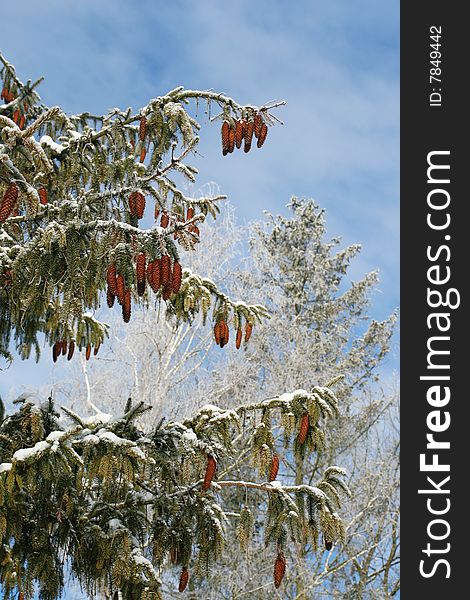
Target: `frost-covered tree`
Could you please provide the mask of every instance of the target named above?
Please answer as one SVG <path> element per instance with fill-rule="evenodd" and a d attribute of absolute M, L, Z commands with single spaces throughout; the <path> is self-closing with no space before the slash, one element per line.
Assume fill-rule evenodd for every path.
<path fill-rule="evenodd" d="M 340 376 L 327 382 L 223 410 L 207 401 L 198 411 L 178 421 L 166 420 L 144 430 L 138 419 L 150 408 L 138 398 L 128 400 L 116 417 L 98 410 L 83 417 L 66 407 L 58 414 L 52 397 L 37 405 L 19 397 L 14 413 L 0 416 L 0 578 L 5 598 L 33 598 L 35 583 L 43 599 L 57 599 L 64 588 L 64 574 L 70 571 L 90 596 L 101 593 L 117 599 L 146 599 L 162 597 L 162 579 L 169 572 L 180 592 L 194 587 L 220 556 L 233 519 L 242 545 L 261 532 L 258 511 L 248 505 L 249 492 L 266 496 L 263 522 L 264 542 L 271 549 L 270 568 L 275 589 L 282 585 L 290 545 L 311 545 L 329 552 L 346 537 L 339 511 L 341 494 L 349 495 L 342 468 L 329 466 L 311 482 L 289 483 L 277 479 L 280 457 L 275 435 L 281 430 L 287 447 L 300 463 L 311 453 L 321 456 L 326 446 L 325 423 L 340 411 L 333 389 Z M 109 307 L 120 303 L 124 323 L 131 319 L 131 307 L 157 303 L 175 323 L 189 323 L 199 314 L 204 322 L 210 315 L 216 343 L 223 348 L 234 335 L 238 346 L 256 331 L 268 311 L 258 303 L 235 302 L 209 279 L 181 268 L 180 251 L 193 251 L 200 237 L 199 226 L 208 213 L 216 215 L 218 197 L 190 198 L 181 191 L 178 176 L 194 181 L 196 171 L 185 161 L 197 145 L 199 125 L 187 111 L 190 100 L 221 109 L 223 154 L 228 154 L 243 146 L 248 153 L 255 138 L 260 148 L 273 122 L 272 106 L 242 106 L 220 93 L 177 89 L 154 99 L 137 112 L 114 109 L 107 115 L 66 115 L 59 107 L 44 107 L 32 81 L 23 85 L 10 64 L 0 56 L 3 105 L 0 110 L 0 350 L 10 360 L 13 343 L 24 359 L 34 350 L 38 356 L 40 336 L 52 347 L 52 361 L 65 360 L 80 351 L 88 361 L 106 341 L 107 327 L 94 314 L 105 297 Z M 248 500 L 236 510 L 225 499 L 241 488 Z M 251 477 L 230 478 L 234 465 L 246 465 Z M 159 225 L 140 227 L 147 220 L 159 219 Z M 151 200 L 153 219 L 149 219 L 144 210 Z"/>
<path fill-rule="evenodd" d="M 338 371 L 347 375 L 336 387 L 342 409 L 339 419 L 330 422 L 328 443 L 322 455 L 314 453 L 298 463 L 290 452 L 284 453 L 280 468 L 281 480 L 290 483 L 311 482 L 331 462 L 347 467 L 351 475 L 348 484 L 354 492 L 345 512 L 348 535 L 340 553 L 336 547 L 326 560 L 319 560 L 313 548 L 289 547 L 290 558 L 297 566 L 287 574 L 282 596 L 291 599 L 331 597 L 346 598 L 387 598 L 399 590 L 398 566 L 399 546 L 397 531 L 398 507 L 398 433 L 391 423 L 398 402 L 395 390 L 380 390 L 380 365 L 386 356 L 397 315 L 393 314 L 381 323 L 368 318 L 369 305 L 379 277 L 375 271 L 357 282 L 350 282 L 348 266 L 361 249 L 358 245 L 342 248 L 339 239 L 326 237 L 325 213 L 313 202 L 293 198 L 289 217 L 269 217 L 265 222 L 242 227 L 236 225 L 231 208 L 226 209 L 221 226 L 212 225 L 201 243 L 206 253 L 214 259 L 207 267 L 218 281 L 218 269 L 223 265 L 226 288 L 249 299 L 261 299 L 270 309 L 272 319 L 260 325 L 243 353 L 232 343 L 221 352 L 208 352 L 212 339 L 197 319 L 189 330 L 182 325 L 175 330 L 163 316 L 154 310 L 139 314 L 129 328 L 113 327 L 110 352 L 86 369 L 86 361 L 72 363 L 73 371 L 53 389 L 69 404 L 74 402 L 73 390 L 80 386 L 91 391 L 91 398 L 109 407 L 120 386 L 136 390 L 153 405 L 157 416 L 188 416 L 211 397 L 226 408 L 233 408 L 254 396 L 263 398 L 304 382 L 327 381 Z M 212 572 L 204 594 L 208 598 L 263 598 L 270 585 L 269 559 L 255 543 L 241 550 L 234 534 L 216 570 Z M 250 472 L 246 465 L 233 461 L 231 477 L 243 478 Z M 247 500 L 242 489 L 230 495 L 233 511 Z M 113 374 L 120 361 L 129 365 L 117 378 Z M 252 508 L 263 505 L 263 496 L 251 497 Z M 244 257 L 241 241 L 249 239 L 250 254 Z M 241 454 L 247 439 L 242 437 L 236 441 Z M 165 403 L 161 404 L 161 385 L 165 386 Z M 191 266 L 197 267 L 198 254 L 193 254 Z M 157 382 L 151 374 L 164 372 Z M 229 259 L 237 253 L 237 265 Z M 277 448 L 282 449 L 282 439 L 277 439 Z M 171 376 L 179 383 L 171 387 Z"/>

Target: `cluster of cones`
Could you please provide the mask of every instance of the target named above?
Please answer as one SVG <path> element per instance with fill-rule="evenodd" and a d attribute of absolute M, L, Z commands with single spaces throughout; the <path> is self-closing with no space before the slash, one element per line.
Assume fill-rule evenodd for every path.
<path fill-rule="evenodd" d="M 53 362 L 56 363 L 59 356 L 67 356 L 67 360 L 71 360 L 73 356 L 75 348 L 75 341 L 71 339 L 68 343 L 66 339 L 61 341 L 57 341 L 53 346 L 52 351 Z M 86 360 L 90 360 L 89 359 L 91 355 L 92 345 L 89 343 L 86 347 L 85 354 Z M 100 342 L 94 348 L 93 353 L 95 357 L 98 353 L 100 346 Z"/>
<path fill-rule="evenodd" d="M 235 147 L 239 149 L 244 142 L 244 152 L 247 153 L 251 148 L 253 136 L 257 139 L 257 147 L 261 148 L 265 141 L 268 131 L 267 124 L 264 122 L 262 114 L 258 112 L 252 118 L 246 119 L 238 119 L 231 122 L 224 120 L 221 130 L 222 144 L 222 152 L 224 156 L 234 151 Z"/>
<path fill-rule="evenodd" d="M 221 318 L 214 326 L 214 337 L 216 344 L 222 348 L 229 343 L 229 328 L 225 320 Z M 238 327 L 236 334 L 236 348 L 240 349 L 243 337 L 243 331 L 241 327 Z M 253 325 L 247 321 L 245 328 L 245 342 L 248 342 L 251 336 L 252 332 Z"/>
<path fill-rule="evenodd" d="M 161 290 L 162 299 L 167 300 L 174 294 L 178 293 L 181 287 L 182 273 L 182 267 L 178 261 L 172 261 L 169 255 L 165 254 L 160 258 L 155 259 L 147 263 L 147 258 L 145 253 L 141 252 L 136 256 L 136 291 L 139 296 L 143 296 L 146 290 L 147 283 L 155 294 Z M 124 275 L 117 273 L 116 264 L 111 264 L 108 268 L 106 280 L 107 280 L 107 303 L 109 308 L 112 308 L 116 298 L 121 306 L 124 322 L 129 322 L 131 314 L 131 290 L 126 284 Z"/>

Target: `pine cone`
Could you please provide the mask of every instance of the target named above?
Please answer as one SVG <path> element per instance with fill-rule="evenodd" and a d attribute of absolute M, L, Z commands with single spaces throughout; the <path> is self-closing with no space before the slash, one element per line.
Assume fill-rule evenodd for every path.
<path fill-rule="evenodd" d="M 236 349 L 239 349 L 241 345 L 242 341 L 242 336 L 243 336 L 241 327 L 237 329 L 236 340 Z"/>
<path fill-rule="evenodd" d="M 298 439 L 298 443 L 303 444 L 304 443 L 307 437 L 309 429 L 309 414 L 306 412 L 302 415 L 299 428 Z"/>
<path fill-rule="evenodd" d="M 171 282 L 163 287 L 162 298 L 165 301 L 169 300 L 173 293 L 173 290 Z"/>
<path fill-rule="evenodd" d="M 98 342 L 98 343 L 94 348 L 93 355 L 95 356 L 97 355 L 100 348 L 100 342 Z"/>
<path fill-rule="evenodd" d="M 91 355 L 91 345 L 89 342 L 88 345 L 86 347 L 86 352 L 85 356 L 87 361 L 88 361 Z"/>
<path fill-rule="evenodd" d="M 188 221 L 194 217 L 194 209 L 191 205 L 187 210 L 187 215 L 186 220 Z"/>
<path fill-rule="evenodd" d="M 107 306 L 110 308 L 112 308 L 114 304 L 115 298 L 115 296 L 111 291 L 109 287 L 107 289 Z"/>
<path fill-rule="evenodd" d="M 69 344 L 68 352 L 67 356 L 67 360 L 70 361 L 72 359 L 74 352 L 75 348 L 75 344 L 74 340 L 71 340 Z"/>
<path fill-rule="evenodd" d="M 244 120 L 238 120 L 236 121 L 235 132 L 235 144 L 238 150 L 240 148 L 243 141 L 245 124 Z"/>
<path fill-rule="evenodd" d="M 128 203 L 129 205 L 129 211 L 132 217 L 133 216 L 137 216 L 137 196 L 138 192 L 132 192 L 129 197 Z"/>
<path fill-rule="evenodd" d="M 147 151 L 145 147 L 144 146 L 141 150 L 139 160 L 140 158 L 140 163 L 142 163 L 144 162 L 146 157 Z"/>
<path fill-rule="evenodd" d="M 286 560 L 284 555 L 282 552 L 278 552 L 276 560 L 274 564 L 274 582 L 275 588 L 279 588 L 284 577 L 286 569 Z"/>
<path fill-rule="evenodd" d="M 167 211 L 164 211 L 162 214 L 161 218 L 160 225 L 162 228 L 167 228 L 169 224 L 169 215 Z"/>
<path fill-rule="evenodd" d="M 221 334 L 220 347 L 222 348 L 229 343 L 229 329 L 227 324 L 225 321 L 221 321 Z"/>
<path fill-rule="evenodd" d="M 188 567 L 183 567 L 181 573 L 179 583 L 179 592 L 184 592 L 188 583 L 189 579 L 189 572 L 187 568 Z"/>
<path fill-rule="evenodd" d="M 182 270 L 181 266 L 179 262 L 175 261 L 173 267 L 173 272 L 172 283 L 173 293 L 175 294 L 179 292 L 181 286 L 182 274 Z"/>
<path fill-rule="evenodd" d="M 235 128 L 231 125 L 229 129 L 228 149 L 228 153 L 232 153 L 235 147 Z"/>
<path fill-rule="evenodd" d="M 124 300 L 125 290 L 125 284 L 123 275 L 119 274 L 116 278 L 116 295 L 118 299 L 119 304 L 123 304 Z"/>
<path fill-rule="evenodd" d="M 136 194 L 136 215 L 138 219 L 142 219 L 144 214 L 146 204 L 145 197 L 142 193 L 138 192 Z"/>
<path fill-rule="evenodd" d="M 11 183 L 4 193 L 2 200 L 0 203 L 0 224 L 6 221 L 13 211 L 15 209 L 18 198 L 18 188 L 15 183 Z"/>
<path fill-rule="evenodd" d="M 15 124 L 18 124 L 20 117 L 20 113 L 19 109 L 18 109 L 14 111 L 13 116 L 13 120 Z"/>
<path fill-rule="evenodd" d="M 324 542 L 325 548 L 328 552 L 329 551 L 331 550 L 333 545 L 332 541 L 328 540 L 324 535 Z"/>
<path fill-rule="evenodd" d="M 256 138 L 259 138 L 261 130 L 263 123 L 262 117 L 260 113 L 256 113 L 254 117 L 253 126 L 254 124 L 254 134 Z"/>
<path fill-rule="evenodd" d="M 252 332 L 253 326 L 251 323 L 247 322 L 245 330 L 245 342 L 248 342 L 251 336 Z"/>
<path fill-rule="evenodd" d="M 124 295 L 124 300 L 122 304 L 122 314 L 124 322 L 127 323 L 130 321 L 131 313 L 131 293 L 130 288 L 126 288 Z"/>
<path fill-rule="evenodd" d="M 59 351 L 59 342 L 57 342 L 53 345 L 52 352 L 53 362 L 55 363 L 57 362 L 57 358 L 60 352 Z"/>
<path fill-rule="evenodd" d="M 162 259 L 157 259 L 153 262 L 152 281 L 151 288 L 156 294 L 160 288 L 162 284 Z"/>
<path fill-rule="evenodd" d="M 222 125 L 221 131 L 222 143 L 222 151 L 224 156 L 227 154 L 229 146 L 229 131 L 230 127 L 228 121 L 224 121 Z"/>
<path fill-rule="evenodd" d="M 277 454 L 273 454 L 273 456 L 271 462 L 268 480 L 270 482 L 274 481 L 277 477 L 279 469 L 279 457 Z"/>
<path fill-rule="evenodd" d="M 48 202 L 48 192 L 46 188 L 40 188 L 38 192 L 39 194 L 40 199 L 40 203 L 45 206 Z"/>
<path fill-rule="evenodd" d="M 21 130 L 23 130 L 25 125 L 26 119 L 25 115 L 24 114 L 20 117 L 18 125 Z"/>
<path fill-rule="evenodd" d="M 136 261 L 136 279 L 138 283 L 145 283 L 146 275 L 146 257 L 145 253 L 142 252 L 137 256 Z"/>
<path fill-rule="evenodd" d="M 161 259 L 161 283 L 164 287 L 169 284 L 171 279 L 171 260 L 168 254 L 164 254 Z"/>
<path fill-rule="evenodd" d="M 117 287 L 116 270 L 116 266 L 115 264 L 111 264 L 108 268 L 107 272 L 106 281 L 110 292 L 115 296 L 117 295 Z"/>
<path fill-rule="evenodd" d="M 254 130 L 254 126 L 252 121 L 248 121 L 245 123 L 244 134 L 244 152 L 248 153 L 251 147 L 253 134 Z"/>
<path fill-rule="evenodd" d="M 217 468 L 217 462 L 213 456 L 209 456 L 207 462 L 203 485 L 203 492 L 209 489 L 211 485 L 213 478 Z"/>
<path fill-rule="evenodd" d="M 265 140 L 268 132 L 268 129 L 266 123 L 262 123 L 261 129 L 259 137 L 257 143 L 257 148 L 261 148 L 264 143 Z"/>
<path fill-rule="evenodd" d="M 62 355 L 66 355 L 67 353 L 67 340 L 63 340 L 61 343 L 61 353 Z"/>
<path fill-rule="evenodd" d="M 144 141 L 146 136 L 147 130 L 147 121 L 145 117 L 144 115 L 140 120 L 139 129 L 139 140 Z"/>
<path fill-rule="evenodd" d="M 222 331 L 221 322 L 217 322 L 214 326 L 214 335 L 215 341 L 217 345 L 220 345 L 221 341 L 221 337 Z"/>

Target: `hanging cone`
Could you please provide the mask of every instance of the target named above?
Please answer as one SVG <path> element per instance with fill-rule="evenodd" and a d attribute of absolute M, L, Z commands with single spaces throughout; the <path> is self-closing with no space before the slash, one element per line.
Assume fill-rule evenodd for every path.
<path fill-rule="evenodd" d="M 277 454 L 273 454 L 273 456 L 271 462 L 268 480 L 270 482 L 274 481 L 277 477 L 279 469 L 279 457 Z"/>
<path fill-rule="evenodd" d="M 284 554 L 280 551 L 277 556 L 276 560 L 274 564 L 274 582 L 275 588 L 279 588 L 284 577 L 286 569 L 286 560 Z"/>
<path fill-rule="evenodd" d="M 151 286 L 154 293 L 157 293 L 160 288 L 162 284 L 162 259 L 156 259 L 153 264 L 152 278 L 152 282 Z"/>
<path fill-rule="evenodd" d="M 176 261 L 173 266 L 173 272 L 172 283 L 173 293 L 178 293 L 180 289 L 181 285 L 182 275 L 182 269 L 180 263 Z"/>
<path fill-rule="evenodd" d="M 236 340 L 236 349 L 239 349 L 241 346 L 243 334 L 241 328 L 239 328 L 237 329 Z"/>
<path fill-rule="evenodd" d="M 146 204 L 145 197 L 142 193 L 138 192 L 136 194 L 136 203 L 135 207 L 136 211 L 136 215 L 138 219 L 142 219 L 144 214 Z"/>
<path fill-rule="evenodd" d="M 122 304 L 122 314 L 124 322 L 127 323 L 130 321 L 131 313 L 131 292 L 129 288 L 126 288 L 124 295 L 124 300 Z"/>
<path fill-rule="evenodd" d="M 53 346 L 52 351 L 53 363 L 57 362 L 57 358 L 59 354 L 59 350 L 58 343 L 57 341 Z"/>
<path fill-rule="evenodd" d="M 268 131 L 267 125 L 264 122 L 261 127 L 261 131 L 257 142 L 257 147 L 260 148 L 262 147 L 266 138 Z"/>
<path fill-rule="evenodd" d="M 214 326 L 214 335 L 215 341 L 217 345 L 220 345 L 221 341 L 221 322 L 217 322 Z"/>
<path fill-rule="evenodd" d="M 299 428 L 298 439 L 298 443 L 303 444 L 304 443 L 307 437 L 309 429 L 309 415 L 307 412 L 302 415 Z"/>
<path fill-rule="evenodd" d="M 95 356 L 97 355 L 100 348 L 100 342 L 98 342 L 98 343 L 94 348 L 93 355 Z"/>
<path fill-rule="evenodd" d="M 184 592 L 187 586 L 189 579 L 189 572 L 187 568 L 188 567 L 183 567 L 181 573 L 179 581 L 179 592 Z"/>
<path fill-rule="evenodd" d="M 191 205 L 187 210 L 187 215 L 186 220 L 188 221 L 194 217 L 194 209 Z"/>
<path fill-rule="evenodd" d="M 63 340 L 61 343 L 61 353 L 62 355 L 66 355 L 67 353 L 67 340 Z"/>
<path fill-rule="evenodd" d="M 246 325 L 245 332 L 245 342 L 248 342 L 250 338 L 252 333 L 253 326 L 252 324 L 248 322 Z"/>
<path fill-rule="evenodd" d="M 227 154 L 229 146 L 229 131 L 230 127 L 228 121 L 224 121 L 221 128 L 222 147 L 222 151 L 224 156 Z"/>
<path fill-rule="evenodd" d="M 91 345 L 89 342 L 88 345 L 86 347 L 86 352 L 85 356 L 87 361 L 88 361 L 91 355 Z"/>
<path fill-rule="evenodd" d="M 230 126 L 229 130 L 228 149 L 228 153 L 232 153 L 235 147 L 235 128 L 232 126 Z"/>
<path fill-rule="evenodd" d="M 109 287 L 107 289 L 107 296 L 106 294 L 107 302 L 107 306 L 110 308 L 112 308 L 114 304 L 115 298 L 115 296 L 111 291 Z"/>
<path fill-rule="evenodd" d="M 256 113 L 254 117 L 253 123 L 254 129 L 254 134 L 256 138 L 259 138 L 263 122 L 262 118 L 260 113 Z"/>
<path fill-rule="evenodd" d="M 254 127 L 253 122 L 248 120 L 245 124 L 244 133 L 244 152 L 249 152 L 252 142 Z"/>
<path fill-rule="evenodd" d="M 162 214 L 161 218 L 160 225 L 162 228 L 167 228 L 169 224 L 169 216 L 168 212 L 164 211 Z"/>
<path fill-rule="evenodd" d="M 147 121 L 145 117 L 144 115 L 140 120 L 139 129 L 139 140 L 144 141 L 146 136 L 147 130 Z"/>
<path fill-rule="evenodd" d="M 67 356 L 67 360 L 70 361 L 72 359 L 74 352 L 75 348 L 75 344 L 74 340 L 71 340 L 69 344 L 68 352 Z"/>
<path fill-rule="evenodd" d="M 209 456 L 207 462 L 203 485 L 202 489 L 205 491 L 209 489 L 211 485 L 213 478 L 217 468 L 217 463 L 214 457 Z"/>
<path fill-rule="evenodd" d="M 14 210 L 18 199 L 18 188 L 15 183 L 11 183 L 4 193 L 2 200 L 0 203 L 0 223 L 4 223 Z"/>
<path fill-rule="evenodd" d="M 243 141 L 244 133 L 244 128 L 245 124 L 244 120 L 240 119 L 242 120 L 237 120 L 235 127 L 235 144 L 237 149 L 239 149 L 240 148 Z"/>
<path fill-rule="evenodd" d="M 136 261 L 136 277 L 137 283 L 145 283 L 146 275 L 146 255 L 142 252 L 137 256 Z"/>
<path fill-rule="evenodd" d="M 140 158 L 140 163 L 142 163 L 144 162 L 146 157 L 147 151 L 145 147 L 144 146 L 141 150 L 139 160 Z"/>
<path fill-rule="evenodd" d="M 124 300 L 125 290 L 125 284 L 123 275 L 119 274 L 116 278 L 116 295 L 118 299 L 119 304 L 123 304 Z"/>
<path fill-rule="evenodd" d="M 161 282 L 163 286 L 169 285 L 171 278 L 171 260 L 168 254 L 164 254 L 161 259 Z"/>
<path fill-rule="evenodd" d="M 107 272 L 106 281 L 110 292 L 115 296 L 117 295 L 117 287 L 116 270 L 116 266 L 115 264 L 111 264 L 108 268 Z"/>
<path fill-rule="evenodd" d="M 42 205 L 46 205 L 48 202 L 48 193 L 46 188 L 40 188 L 38 192 L 39 194 L 40 202 Z"/>

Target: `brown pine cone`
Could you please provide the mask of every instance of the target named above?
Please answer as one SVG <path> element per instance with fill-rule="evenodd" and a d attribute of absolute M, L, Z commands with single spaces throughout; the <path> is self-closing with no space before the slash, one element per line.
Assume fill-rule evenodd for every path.
<path fill-rule="evenodd" d="M 284 577 L 286 569 L 286 560 L 284 554 L 279 551 L 274 565 L 274 582 L 275 588 L 279 588 Z"/>
<path fill-rule="evenodd" d="M 222 322 L 217 322 L 214 326 L 214 335 L 215 341 L 217 345 L 220 345 L 221 341 L 222 328 L 221 323 Z"/>
<path fill-rule="evenodd" d="M 257 148 L 261 148 L 266 138 L 268 131 L 267 125 L 264 122 L 261 127 L 261 129 L 259 137 L 257 143 Z"/>
<path fill-rule="evenodd" d="M 40 202 L 42 205 L 46 205 L 48 202 L 48 192 L 46 188 L 40 188 L 38 192 L 39 194 Z"/>
<path fill-rule="evenodd" d="M 224 121 L 222 125 L 221 131 L 222 145 L 222 151 L 224 156 L 227 154 L 229 146 L 229 131 L 230 127 L 228 121 Z"/>
<path fill-rule="evenodd" d="M 74 340 L 71 340 L 69 344 L 68 352 L 67 356 L 67 360 L 71 360 L 73 356 L 75 348 L 75 344 Z"/>
<path fill-rule="evenodd" d="M 173 290 L 171 282 L 170 283 L 166 285 L 163 287 L 162 298 L 165 301 L 169 300 L 173 293 Z"/>
<path fill-rule="evenodd" d="M 2 200 L 0 203 L 0 223 L 5 222 L 14 210 L 18 199 L 18 188 L 15 183 L 11 183 L 4 193 Z"/>
<path fill-rule="evenodd" d="M 142 219 L 144 214 L 146 203 L 145 197 L 142 193 L 138 192 L 136 194 L 136 215 L 138 219 Z"/>
<path fill-rule="evenodd" d="M 61 343 L 61 353 L 62 355 L 66 355 L 67 353 L 67 340 L 63 340 Z"/>
<path fill-rule="evenodd" d="M 164 287 L 169 284 L 171 279 L 171 260 L 168 254 L 164 254 L 161 259 L 161 283 Z"/>
<path fill-rule="evenodd" d="M 138 192 L 132 192 L 129 197 L 128 202 L 130 215 L 136 217 L 137 215 L 137 196 Z"/>
<path fill-rule="evenodd" d="M 24 129 L 25 124 L 26 120 L 26 118 L 24 114 L 20 117 L 18 125 L 21 130 Z"/>
<path fill-rule="evenodd" d="M 124 300 L 122 306 L 122 314 L 124 322 L 127 323 L 130 321 L 131 313 L 131 293 L 130 288 L 126 288 L 124 295 Z"/>
<path fill-rule="evenodd" d="M 332 541 L 328 540 L 324 535 L 324 542 L 325 548 L 328 552 L 329 551 L 331 550 L 333 545 Z"/>
<path fill-rule="evenodd" d="M 119 304 L 123 304 L 124 300 L 125 288 L 125 284 L 123 275 L 119 274 L 116 277 L 116 295 L 118 299 Z"/>
<path fill-rule="evenodd" d="M 306 412 L 302 415 L 299 428 L 298 439 L 298 443 L 303 444 L 304 443 L 307 437 L 309 429 L 309 414 Z"/>
<path fill-rule="evenodd" d="M 111 291 L 109 287 L 107 289 L 107 306 L 110 308 L 112 308 L 114 304 L 115 298 L 115 296 Z"/>
<path fill-rule="evenodd" d="M 244 152 L 248 153 L 251 147 L 254 129 L 254 126 L 252 121 L 248 121 L 245 123 L 244 134 Z"/>
<path fill-rule="evenodd" d="M 209 489 L 211 485 L 213 478 L 217 468 L 217 462 L 213 456 L 209 456 L 207 462 L 203 485 L 202 489 L 205 491 Z"/>
<path fill-rule="evenodd" d="M 189 572 L 187 568 L 188 567 L 183 567 L 181 573 L 179 582 L 179 586 L 178 588 L 179 592 L 184 592 L 188 583 L 189 579 Z"/>
<path fill-rule="evenodd" d="M 147 130 L 147 121 L 145 117 L 144 115 L 140 120 L 139 129 L 139 140 L 144 141 L 146 136 Z"/>
<path fill-rule="evenodd" d="M 241 119 L 236 121 L 235 130 L 235 144 L 238 150 L 240 148 L 243 141 L 244 133 L 245 122 Z"/>
<path fill-rule="evenodd" d="M 181 266 L 179 262 L 175 261 L 174 265 L 173 266 L 173 272 L 172 283 L 173 293 L 175 294 L 179 292 L 181 286 L 182 274 L 182 270 Z"/>
<path fill-rule="evenodd" d="M 117 295 L 117 287 L 116 270 L 116 266 L 115 264 L 111 264 L 108 268 L 107 272 L 106 281 L 110 292 L 115 296 Z"/>
<path fill-rule="evenodd" d="M 145 283 L 146 275 L 146 257 L 145 253 L 142 252 L 137 256 L 136 261 L 136 279 L 138 283 Z"/>
<path fill-rule="evenodd" d="M 225 321 L 221 321 L 221 334 L 220 347 L 222 348 L 229 343 L 229 329 L 227 324 Z"/>
<path fill-rule="evenodd" d="M 236 349 L 239 349 L 241 346 L 243 334 L 242 333 L 242 329 L 240 328 L 237 329 L 236 340 Z"/>
<path fill-rule="evenodd" d="M 187 214 L 186 221 L 188 221 L 194 217 L 194 209 L 191 205 L 187 210 Z"/>
<path fill-rule="evenodd" d="M 89 342 L 88 345 L 86 347 L 86 352 L 85 356 L 87 361 L 88 361 L 91 355 L 91 345 Z"/>
<path fill-rule="evenodd" d="M 147 151 L 145 147 L 144 146 L 141 150 L 139 160 L 140 158 L 140 163 L 142 163 L 144 162 L 146 157 Z"/>
<path fill-rule="evenodd" d="M 229 128 L 228 150 L 229 153 L 232 153 L 235 147 L 235 128 L 231 125 Z"/>
<path fill-rule="evenodd" d="M 13 116 L 13 120 L 15 124 L 18 124 L 20 117 L 20 113 L 19 109 L 18 109 L 14 111 Z"/>
<path fill-rule="evenodd" d="M 252 324 L 248 322 L 246 325 L 245 332 L 245 342 L 248 342 L 250 338 L 252 333 L 253 326 Z"/>
<path fill-rule="evenodd" d="M 164 211 L 162 214 L 161 218 L 160 225 L 162 228 L 167 228 L 169 224 L 169 215 L 167 211 Z"/>
<path fill-rule="evenodd" d="M 254 134 L 256 138 L 259 138 L 261 132 L 261 128 L 263 123 L 262 117 L 260 113 L 256 113 L 254 117 L 253 123 L 254 127 Z"/>
<path fill-rule="evenodd" d="M 154 264 L 152 274 L 152 282 L 151 286 L 154 293 L 157 293 L 160 288 L 162 284 L 162 259 L 156 259 L 153 264 Z"/>
<path fill-rule="evenodd" d="M 53 363 L 57 362 L 57 358 L 60 353 L 59 344 L 59 342 L 56 342 L 53 346 L 52 351 Z"/>
<path fill-rule="evenodd" d="M 277 477 L 279 469 L 279 457 L 277 454 L 273 454 L 273 456 L 271 462 L 268 480 L 270 482 L 274 481 Z"/>
<path fill-rule="evenodd" d="M 94 348 L 93 355 L 95 356 L 97 355 L 100 348 L 100 342 L 98 342 L 98 343 Z"/>

